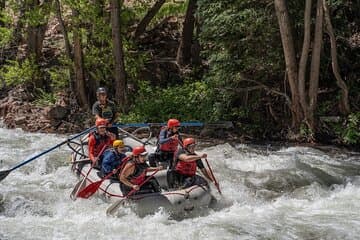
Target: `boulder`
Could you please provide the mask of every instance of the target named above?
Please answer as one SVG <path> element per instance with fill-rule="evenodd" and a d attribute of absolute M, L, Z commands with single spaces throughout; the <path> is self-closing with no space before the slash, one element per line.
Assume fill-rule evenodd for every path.
<path fill-rule="evenodd" d="M 27 120 L 26 116 L 19 116 L 21 117 L 16 117 L 14 121 L 16 125 L 20 125 L 25 124 Z"/>
<path fill-rule="evenodd" d="M 69 112 L 69 111 L 66 107 L 58 105 L 53 105 L 55 106 L 50 107 L 45 110 L 46 112 L 47 117 L 50 119 L 57 120 L 64 120 L 67 116 Z"/>

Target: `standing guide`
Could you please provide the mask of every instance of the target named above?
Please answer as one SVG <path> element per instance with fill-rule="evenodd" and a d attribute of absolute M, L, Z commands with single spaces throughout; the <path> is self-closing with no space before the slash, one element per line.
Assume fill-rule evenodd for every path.
<path fill-rule="evenodd" d="M 114 102 L 109 100 L 107 97 L 107 92 L 105 88 L 103 87 L 99 87 L 96 92 L 97 97 L 97 101 L 93 104 L 92 108 L 92 112 L 96 119 L 103 118 L 107 120 L 108 121 L 108 125 L 107 126 L 109 131 L 115 134 L 116 138 L 118 138 L 118 131 L 117 127 L 112 127 L 112 124 L 115 122 L 119 115 L 116 107 Z"/>

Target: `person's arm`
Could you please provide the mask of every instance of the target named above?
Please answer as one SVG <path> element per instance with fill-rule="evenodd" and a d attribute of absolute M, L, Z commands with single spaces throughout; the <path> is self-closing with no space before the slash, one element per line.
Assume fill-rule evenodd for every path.
<path fill-rule="evenodd" d="M 168 134 L 165 133 L 169 130 L 166 129 L 165 129 L 161 130 L 161 131 L 159 135 L 159 144 L 163 144 L 177 138 L 177 135 L 173 135 L 170 137 L 166 137 L 168 138 L 164 137 Z"/>
<path fill-rule="evenodd" d="M 145 170 L 148 172 L 150 172 L 164 169 L 164 166 L 161 165 L 157 167 L 149 167 Z"/>
<path fill-rule="evenodd" d="M 205 153 L 201 155 L 193 154 L 195 155 L 180 154 L 178 158 L 183 161 L 186 162 L 190 162 L 198 160 L 202 158 L 206 158 L 207 157 L 207 153 L 206 155 Z"/>
<path fill-rule="evenodd" d="M 99 106 L 99 105 L 98 101 L 94 103 L 92 107 L 92 114 L 95 115 L 95 119 L 101 118 L 101 115 L 100 117 L 101 113 L 100 110 L 101 110 Z"/>
<path fill-rule="evenodd" d="M 89 157 L 92 162 L 94 162 L 96 159 L 94 154 L 95 148 L 95 140 L 93 136 L 91 136 L 89 138 L 88 145 L 89 151 L 88 149 L 89 154 Z"/>
<path fill-rule="evenodd" d="M 122 171 L 121 171 L 119 179 L 122 183 L 133 189 L 138 190 L 141 188 L 137 185 L 131 183 L 127 178 L 133 173 L 135 169 L 135 165 L 132 163 L 127 163 Z"/>

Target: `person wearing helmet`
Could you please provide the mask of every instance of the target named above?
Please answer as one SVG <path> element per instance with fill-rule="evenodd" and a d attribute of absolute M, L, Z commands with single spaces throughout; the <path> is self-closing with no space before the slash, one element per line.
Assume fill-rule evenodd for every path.
<path fill-rule="evenodd" d="M 103 118 L 109 121 L 108 122 L 109 131 L 114 133 L 117 137 L 118 133 L 118 129 L 115 127 L 111 127 L 113 123 L 114 123 L 118 116 L 118 113 L 114 102 L 109 100 L 107 96 L 107 92 L 105 88 L 103 87 L 99 87 L 96 92 L 97 97 L 97 101 L 93 104 L 92 108 L 92 112 L 96 119 Z"/>
<path fill-rule="evenodd" d="M 170 187 L 175 187 L 186 188 L 195 185 L 207 185 L 207 181 L 199 175 L 196 175 L 197 167 L 199 168 L 205 177 L 211 181 L 213 181 L 213 179 L 206 168 L 204 166 L 201 159 L 207 157 L 207 153 L 200 154 L 196 154 L 195 151 L 196 146 L 196 142 L 194 138 L 186 138 L 183 142 L 183 148 L 178 151 L 175 158 L 174 177 L 175 183 L 169 183 Z"/>
<path fill-rule="evenodd" d="M 169 119 L 166 127 L 162 128 L 159 134 L 158 146 L 155 152 L 149 156 L 149 160 L 150 166 L 164 165 L 165 167 L 168 166 L 171 170 L 175 151 L 177 151 L 178 147 L 179 141 L 181 141 L 181 137 L 179 132 L 180 126 L 180 121 L 176 119 Z"/>
<path fill-rule="evenodd" d="M 155 178 L 153 177 L 148 181 L 140 187 L 141 184 L 145 181 L 146 177 L 146 173 L 149 172 L 163 169 L 163 166 L 155 167 L 151 167 L 146 163 L 146 159 L 148 154 L 144 146 L 140 146 L 133 148 L 131 159 L 127 161 L 119 176 L 121 190 L 125 196 L 134 188 L 137 192 L 134 194 L 139 194 L 155 192 L 160 192 L 161 190 L 159 184 Z"/>
<path fill-rule="evenodd" d="M 123 141 L 121 140 L 115 140 L 112 145 L 113 147 L 106 150 L 105 151 L 103 155 L 101 166 L 101 172 L 105 175 L 106 175 L 118 168 L 123 162 L 123 161 L 126 157 L 126 147 Z M 114 175 L 116 176 L 116 174 L 114 171 Z"/>
<path fill-rule="evenodd" d="M 106 128 L 108 123 L 107 119 L 99 118 L 95 121 L 96 129 L 96 131 L 90 134 L 88 142 L 89 153 L 89 157 L 92 162 L 98 161 L 98 159 L 102 157 L 98 155 L 105 145 L 106 146 L 111 146 L 115 138 L 114 134 L 107 132 Z"/>

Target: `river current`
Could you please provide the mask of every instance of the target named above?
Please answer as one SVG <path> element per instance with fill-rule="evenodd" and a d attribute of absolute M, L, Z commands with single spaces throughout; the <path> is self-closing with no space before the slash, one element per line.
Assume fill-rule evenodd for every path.
<path fill-rule="evenodd" d="M 219 195 L 213 187 L 213 193 L 218 200 L 216 208 L 199 215 L 175 219 L 161 209 L 154 214 L 143 217 L 138 216 L 130 210 L 118 217 L 108 217 L 105 212 L 110 205 L 99 198 L 95 197 L 73 201 L 68 197 L 74 186 L 79 180 L 71 173 L 69 161 L 70 149 L 65 145 L 13 171 L 0 182 L 0 240 L 47 239 L 211 239 L 360 239 L 360 153 L 341 150 L 331 146 L 322 148 L 247 145 L 243 144 L 226 143 L 209 147 L 200 148 L 198 152 L 206 152 L 210 163 L 219 182 L 223 195 Z M 11 130 L 0 128 L 0 170 L 7 170 L 24 160 L 36 155 L 65 140 L 67 136 L 31 133 L 26 133 L 21 130 Z"/>

